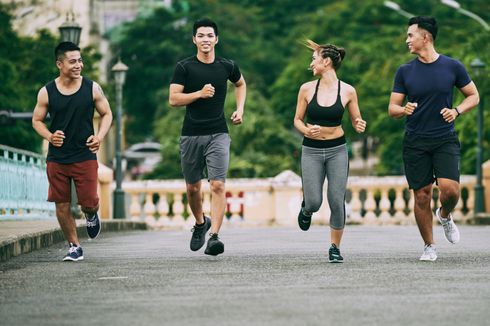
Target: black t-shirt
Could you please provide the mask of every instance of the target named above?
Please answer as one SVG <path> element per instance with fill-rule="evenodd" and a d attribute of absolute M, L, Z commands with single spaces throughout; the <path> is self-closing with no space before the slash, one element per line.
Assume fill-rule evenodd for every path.
<path fill-rule="evenodd" d="M 177 63 L 171 82 L 171 84 L 178 84 L 184 86 L 184 93 L 190 93 L 201 90 L 205 84 L 211 84 L 215 89 L 215 93 L 213 97 L 204 99 L 199 99 L 186 106 L 186 112 L 182 129 L 182 136 L 208 135 L 218 133 L 229 133 L 224 115 L 224 106 L 227 90 L 227 80 L 236 83 L 241 77 L 241 73 L 238 66 L 231 60 L 217 57 L 213 63 L 207 64 L 199 61 L 196 56 L 192 56 Z"/>
<path fill-rule="evenodd" d="M 65 164 L 75 163 L 90 160 L 96 160 L 96 154 L 92 153 L 86 145 L 87 138 L 94 134 L 93 121 L 94 111 L 93 86 L 93 82 L 87 78 L 83 77 L 80 89 L 72 95 L 63 95 L 57 88 L 54 80 L 45 85 L 48 95 L 48 109 L 51 119 L 49 130 L 53 133 L 57 130 L 63 130 L 65 137 L 62 147 L 55 147 L 50 144 L 48 150 L 47 161 Z"/>

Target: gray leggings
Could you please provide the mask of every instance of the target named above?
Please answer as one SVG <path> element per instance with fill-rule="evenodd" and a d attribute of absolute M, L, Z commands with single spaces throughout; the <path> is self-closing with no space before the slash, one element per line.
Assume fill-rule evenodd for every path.
<path fill-rule="evenodd" d="M 343 229 L 345 225 L 345 197 L 349 166 L 347 148 L 345 144 L 329 148 L 317 148 L 302 146 L 301 167 L 305 210 L 312 213 L 318 211 L 322 203 L 323 197 L 323 187 L 326 176 L 328 182 L 327 199 L 331 210 L 330 225 L 332 229 Z"/>

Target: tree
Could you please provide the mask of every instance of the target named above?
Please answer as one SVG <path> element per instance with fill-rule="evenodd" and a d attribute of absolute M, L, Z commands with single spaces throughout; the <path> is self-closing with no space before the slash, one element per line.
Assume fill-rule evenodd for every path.
<path fill-rule="evenodd" d="M 399 65 L 415 58 L 407 52 L 405 43 L 407 20 L 385 6 L 378 0 L 341 0 L 300 2 L 291 0 L 246 0 L 236 1 L 193 0 L 189 1 L 174 1 L 172 11 L 161 9 L 153 14 L 126 25 L 122 40 L 114 48 L 124 48 L 123 59 L 131 63 L 126 88 L 130 93 L 127 100 L 129 142 L 137 141 L 154 136 L 163 143 L 163 160 L 156 176 L 165 175 L 181 176 L 178 164 L 178 137 L 183 110 L 169 109 L 166 103 L 168 85 L 176 62 L 183 57 L 193 55 L 195 50 L 191 41 L 192 21 L 205 15 L 217 20 L 220 30 L 217 51 L 220 56 L 232 58 L 238 63 L 247 81 L 249 92 L 244 126 L 230 128 L 233 139 L 230 176 L 263 176 L 274 171 L 276 166 L 297 170 L 299 158 L 295 156 L 300 147 L 300 137 L 293 130 L 293 119 L 298 91 L 301 84 L 314 78 L 307 69 L 312 54 L 300 42 L 309 38 L 321 43 L 331 43 L 346 47 L 347 55 L 338 73 L 339 77 L 356 88 L 362 113 L 368 125 L 365 135 L 355 133 L 348 118 L 344 118 L 343 125 L 348 140 L 355 141 L 367 136 L 377 139 L 380 162 L 376 174 L 399 174 L 403 171 L 400 147 L 404 128 L 404 120 L 394 120 L 388 116 L 387 109 L 395 71 Z M 477 55 L 490 65 L 488 32 L 483 34 L 479 25 L 437 1 L 415 0 L 400 0 L 399 5 L 413 13 L 434 15 L 441 24 L 436 46 L 440 52 L 460 59 L 469 69 L 469 63 Z M 474 173 L 474 151 L 476 139 L 476 129 L 474 112 L 462 117 L 456 124 L 462 144 L 462 173 Z M 490 2 L 482 0 L 462 3 L 466 9 L 480 13 L 485 20 L 489 20 Z M 480 92 L 488 98 L 488 81 L 478 81 Z M 484 146 L 488 149 L 490 137 L 486 136 Z M 271 133 L 261 132 L 261 128 L 272 129 Z M 277 156 L 270 152 L 272 148 L 277 148 Z M 490 151 L 486 150 L 484 158 L 490 158 Z M 227 113 L 233 108 L 226 102 Z M 278 142 L 274 135 L 281 135 Z M 267 142 L 273 144 L 266 149 Z"/>

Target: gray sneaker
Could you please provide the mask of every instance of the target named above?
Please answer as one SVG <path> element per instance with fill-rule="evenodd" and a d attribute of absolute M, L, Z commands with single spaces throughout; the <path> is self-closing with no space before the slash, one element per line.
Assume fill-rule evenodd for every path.
<path fill-rule="evenodd" d="M 200 249 L 205 243 L 205 238 L 206 232 L 210 229 L 211 225 L 211 219 L 208 217 L 204 216 L 204 224 L 200 225 L 194 225 L 194 226 L 191 231 L 193 233 L 190 242 L 190 248 L 192 251 L 196 251 Z"/>
<path fill-rule="evenodd" d="M 440 212 L 441 208 L 436 209 L 436 215 L 443 227 L 446 240 L 451 243 L 454 244 L 458 243 L 460 240 L 460 233 L 455 223 L 454 222 L 451 214 L 449 214 L 448 218 L 442 218 L 441 213 Z"/>
<path fill-rule="evenodd" d="M 419 260 L 422 261 L 435 261 L 437 258 L 437 253 L 435 248 L 433 244 L 429 244 L 424 246 L 424 250 L 422 255 Z"/>
<path fill-rule="evenodd" d="M 216 256 L 223 253 L 224 251 L 224 246 L 223 242 L 220 241 L 217 233 L 212 233 L 214 234 L 210 234 L 210 237 L 208 241 L 207 246 L 205 250 L 205 254 L 210 255 Z"/>

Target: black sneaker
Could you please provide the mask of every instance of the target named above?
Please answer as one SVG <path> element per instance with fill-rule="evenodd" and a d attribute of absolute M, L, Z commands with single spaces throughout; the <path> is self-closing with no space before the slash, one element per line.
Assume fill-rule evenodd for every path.
<path fill-rule="evenodd" d="M 204 254 L 216 256 L 224 252 L 224 246 L 223 242 L 220 241 L 217 233 L 213 233 L 215 234 L 210 234 L 210 238 L 208 240 L 207 247 Z"/>
<path fill-rule="evenodd" d="M 343 257 L 341 256 L 339 248 L 334 244 L 331 244 L 331 246 L 329 250 L 329 262 L 332 263 L 343 263 Z"/>
<path fill-rule="evenodd" d="M 303 201 L 302 206 L 298 215 L 298 224 L 301 230 L 306 231 L 308 230 L 311 224 L 312 214 L 309 215 L 305 214 L 304 209 L 304 203 Z"/>
<path fill-rule="evenodd" d="M 211 219 L 208 217 L 204 216 L 204 224 L 200 225 L 196 225 L 192 228 L 191 232 L 193 232 L 190 243 L 190 248 L 192 251 L 196 251 L 200 249 L 204 245 L 206 232 L 210 229 L 211 225 Z"/>
<path fill-rule="evenodd" d="M 68 252 L 67 254 L 63 259 L 63 261 L 77 261 L 82 260 L 84 259 L 83 255 L 83 251 L 81 247 L 79 246 L 75 246 L 75 245 L 70 243 L 70 247 Z"/>
<path fill-rule="evenodd" d="M 86 221 L 86 227 L 88 236 L 92 239 L 94 239 L 100 234 L 101 228 L 100 220 L 97 213 L 96 213 L 91 217 L 90 218 L 89 214 L 85 213 Z"/>

